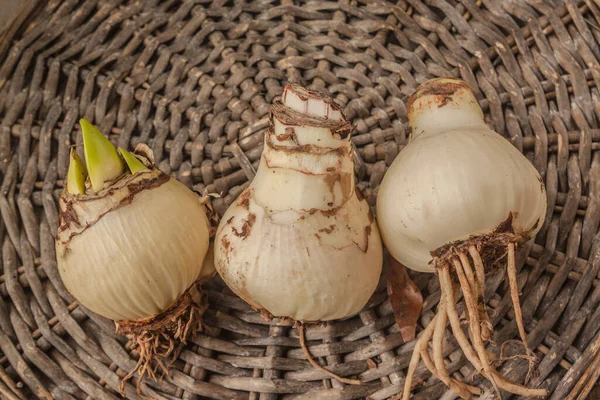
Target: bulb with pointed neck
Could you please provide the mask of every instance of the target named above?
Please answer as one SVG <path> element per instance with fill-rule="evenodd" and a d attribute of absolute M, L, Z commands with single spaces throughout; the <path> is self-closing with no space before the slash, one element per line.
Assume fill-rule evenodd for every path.
<path fill-rule="evenodd" d="M 265 135 L 265 145 L 257 173 L 251 184 L 229 208 L 222 219 L 215 238 L 215 266 L 222 278 L 233 291 L 254 307 L 277 317 L 286 317 L 301 321 L 320 321 L 344 318 L 359 312 L 374 291 L 380 276 L 382 261 L 382 244 L 368 204 L 355 189 L 351 143 L 349 139 L 351 128 L 338 105 L 329 98 L 296 85 L 286 85 L 280 102 L 275 102 L 271 110 L 270 125 Z"/>
<path fill-rule="evenodd" d="M 296 85 L 287 85 L 282 96 L 282 102 L 276 102 L 271 109 L 271 122 L 264 141 L 265 146 L 258 171 L 252 185 L 255 190 L 257 202 L 272 210 L 330 210 L 340 207 L 355 193 L 355 187 L 351 144 L 349 140 L 351 127 L 342 114 L 340 107 L 330 99 Z"/>

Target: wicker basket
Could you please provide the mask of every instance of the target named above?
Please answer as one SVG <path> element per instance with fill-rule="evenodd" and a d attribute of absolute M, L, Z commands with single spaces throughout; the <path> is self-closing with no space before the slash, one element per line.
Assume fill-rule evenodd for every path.
<path fill-rule="evenodd" d="M 161 169 L 198 191 L 223 192 L 215 204 L 221 214 L 253 177 L 260 157 L 269 104 L 281 93 L 284 82 L 298 82 L 331 93 L 353 121 L 356 171 L 362 191 L 372 205 L 384 172 L 406 142 L 406 98 L 423 80 L 437 76 L 461 76 L 474 88 L 491 126 L 522 150 L 546 179 L 550 212 L 535 242 L 524 249 L 520 262 L 523 312 L 531 346 L 539 356 L 533 384 L 550 389 L 550 399 L 584 399 L 600 373 L 600 237 L 597 233 L 600 222 L 600 91 L 600 6 L 597 1 L 398 0 L 283 1 L 217 0 L 32 0 L 0 37 L 0 237 L 2 241 L 2 274 L 0 278 L 0 398 L 118 399 L 117 384 L 135 365 L 137 356 L 125 339 L 114 334 L 114 324 L 74 303 L 57 274 L 53 242 L 57 224 L 57 198 L 66 176 L 69 145 L 82 146 L 77 119 L 85 116 L 120 145 L 128 148 L 144 141 L 151 146 Z M 364 310 L 355 318 L 306 329 L 311 353 L 339 375 L 360 377 L 362 385 L 343 385 L 311 367 L 301 351 L 296 330 L 265 321 L 215 279 L 209 287 L 210 308 L 205 318 L 212 329 L 184 349 L 162 382 L 144 381 L 142 393 L 157 399 L 390 398 L 400 393 L 414 342 L 404 344 L 382 285 Z M 506 284 L 495 281 L 490 301 L 498 342 L 518 337 Z M 434 275 L 414 275 L 426 301 L 420 324 L 429 322 L 440 294 Z M 455 398 L 442 383 L 418 369 L 423 386 L 414 391 L 414 399 Z M 454 342 L 447 341 L 449 370 L 460 378 L 480 382 Z M 523 381 L 528 363 L 518 359 L 505 362 L 500 370 L 513 380 Z M 133 380 L 125 388 L 127 398 L 140 399 Z M 485 399 L 494 397 L 487 385 Z"/>

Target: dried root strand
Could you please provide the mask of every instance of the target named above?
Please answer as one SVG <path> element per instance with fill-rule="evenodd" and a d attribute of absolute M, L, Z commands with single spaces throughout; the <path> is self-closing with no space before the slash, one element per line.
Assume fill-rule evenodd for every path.
<path fill-rule="evenodd" d="M 304 326 L 302 323 L 299 323 L 297 329 L 298 329 L 299 339 L 300 345 L 305 356 L 311 365 L 316 369 L 337 380 L 343 383 L 351 385 L 359 385 L 363 383 L 360 380 L 341 377 L 338 375 L 328 370 L 315 361 L 310 352 L 306 344 Z"/>
<path fill-rule="evenodd" d="M 410 398 L 414 375 L 421 358 L 430 372 L 448 386 L 462 398 L 471 398 L 471 396 L 480 394 L 480 389 L 458 381 L 450 377 L 444 362 L 443 351 L 443 339 L 446 325 L 448 320 L 455 338 L 467 359 L 479 373 L 491 382 L 497 395 L 502 398 L 502 390 L 528 398 L 543 397 L 547 395 L 547 389 L 531 389 L 508 380 L 496 371 L 485 348 L 484 341 L 491 341 L 493 330 L 485 305 L 485 272 L 483 260 L 476 245 L 470 245 L 467 251 L 454 249 L 445 264 L 440 258 L 437 264 L 440 283 L 441 297 L 437 313 L 416 342 L 409 366 L 404 386 L 403 400 Z M 515 313 L 521 339 L 525 343 L 525 331 L 523 327 L 522 316 L 519 300 L 514 257 L 514 243 L 508 241 L 508 273 L 511 286 L 511 296 L 515 306 Z M 452 266 L 456 272 L 463 295 L 471 343 L 463 330 L 456 307 L 455 288 L 449 272 Z M 433 360 L 428 352 L 428 342 L 432 340 Z M 533 352 L 525 357 L 533 361 Z"/>
<path fill-rule="evenodd" d="M 443 356 L 435 355 L 435 349 L 434 352 L 434 357 L 436 357 L 436 363 L 432 360 L 427 347 L 427 342 L 431 337 L 431 333 L 435 334 L 438 330 L 438 324 L 433 320 L 437 319 L 439 322 L 439 315 L 438 313 L 430 323 L 434 330 L 428 334 L 427 341 L 422 342 L 419 348 L 419 353 L 425 365 L 432 375 L 439 379 L 452 389 L 456 393 L 457 393 L 463 398 L 471 398 L 471 394 L 480 394 L 481 392 L 479 388 L 463 383 L 449 377 L 448 373 L 443 362 Z M 409 396 L 411 391 L 409 390 L 405 381 L 405 393 Z M 407 376 L 407 381 L 409 376 L 410 378 L 409 385 L 412 385 L 412 377 L 409 372 Z M 442 360 L 442 366 L 440 369 L 436 366 L 439 362 L 439 360 Z M 418 353 L 414 349 L 413 356 Z M 418 361 L 416 361 L 415 368 L 417 367 Z M 442 329 L 442 333 L 445 327 L 445 323 Z M 435 336 L 432 342 L 435 343 Z M 443 346 L 441 350 L 443 354 Z"/>
<path fill-rule="evenodd" d="M 137 373 L 139 374 L 136 387 L 138 393 L 141 397 L 146 398 L 141 391 L 141 384 L 146 374 L 156 381 L 158 369 L 163 374 L 169 376 L 168 367 L 178 356 L 184 345 L 195 336 L 196 332 L 203 330 L 202 317 L 204 312 L 208 306 L 206 295 L 195 282 L 174 304 L 162 313 L 149 319 L 140 320 L 120 321 L 116 322 L 116 332 L 121 335 L 125 335 L 133 344 L 132 349 L 139 351 L 139 358 L 135 368 L 124 377 L 119 387 L 120 393 L 124 395 L 125 383 Z"/>
<path fill-rule="evenodd" d="M 469 248 L 469 254 L 473 260 L 475 279 L 475 285 L 474 289 L 477 297 L 477 302 L 481 328 L 481 335 L 484 342 L 491 341 L 493 329 L 493 326 L 488 316 L 485 298 L 485 269 L 479 252 L 475 246 L 471 245 Z M 471 270 L 469 262 L 463 264 L 463 268 Z M 461 262 L 464 260 L 461 257 Z"/>
<path fill-rule="evenodd" d="M 519 297 L 519 292 L 517 278 L 515 256 L 515 243 L 508 243 L 507 266 L 507 273 L 509 281 L 510 291 L 515 314 L 515 319 L 521 340 L 526 351 L 527 357 L 529 363 L 528 372 L 526 376 L 525 383 L 529 382 L 534 366 L 536 358 L 534 354 L 528 345 L 523 320 L 521 307 Z"/>
<path fill-rule="evenodd" d="M 443 338 L 447 321 L 447 315 L 445 301 L 442 299 L 439 304 L 436 323 L 435 324 L 432 343 L 435 367 L 431 372 L 439 379 L 463 399 L 470 399 L 473 390 L 476 394 L 480 394 L 478 389 L 452 379 L 449 375 L 444 362 L 443 349 Z"/>
<path fill-rule="evenodd" d="M 521 385 L 511 382 L 498 373 L 490 365 L 491 375 L 489 375 L 484 371 L 482 363 L 480 359 L 468 340 L 461 327 L 459 317 L 455 307 L 456 303 L 453 291 L 449 270 L 446 268 L 439 269 L 440 284 L 442 293 L 442 297 L 446 299 L 448 317 L 455 337 L 469 362 L 481 373 L 488 379 L 492 376 L 501 389 L 514 394 L 529 398 L 540 397 L 544 397 L 548 394 L 546 389 L 531 389 Z"/>
<path fill-rule="evenodd" d="M 409 365 L 408 371 L 406 376 L 403 394 L 403 400 L 408 400 L 410 396 L 414 374 L 421 358 L 421 353 L 426 353 L 427 351 L 427 345 L 433 333 L 436 324 L 437 314 L 424 330 L 415 345 Z M 436 368 L 427 353 L 427 360 L 424 359 L 425 365 L 431 370 Z"/>
<path fill-rule="evenodd" d="M 492 373 L 492 368 L 481 335 L 478 307 L 471 288 L 464 272 L 462 264 L 458 259 L 454 258 L 452 261 L 458 276 L 463 294 L 464 301 L 470 315 L 469 326 L 470 336 L 483 368 L 485 374 L 491 382 L 500 399 L 502 398 L 500 390 L 493 374 Z M 448 290 L 452 291 L 452 286 Z"/>

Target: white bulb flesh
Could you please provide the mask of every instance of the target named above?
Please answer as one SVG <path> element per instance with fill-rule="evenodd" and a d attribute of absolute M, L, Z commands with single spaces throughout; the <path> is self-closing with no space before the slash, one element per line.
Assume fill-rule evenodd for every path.
<path fill-rule="evenodd" d="M 69 242 L 57 240 L 57 253 L 59 272 L 66 287 L 72 295 L 86 307 L 100 315 L 115 320 L 131 320 L 151 317 L 165 310 L 181 295 L 186 291 L 199 276 L 209 244 L 209 227 L 204 207 L 200 203 L 199 198 L 185 186 L 173 179 L 168 179 L 164 184 L 136 193 L 129 204 L 124 204 L 100 217 L 95 223 L 71 238 Z M 88 202 L 96 205 L 87 211 L 98 212 L 109 203 L 101 199 Z M 89 214 L 90 218 L 97 218 L 99 214 Z"/>
<path fill-rule="evenodd" d="M 382 260 L 380 237 L 375 224 L 368 221 L 368 204 L 354 195 L 332 216 L 325 216 L 319 211 L 313 213 L 293 210 L 270 212 L 255 200 L 254 188 L 250 186 L 227 211 L 218 230 L 215 242 L 216 268 L 223 279 L 235 293 L 258 309 L 263 309 L 278 317 L 288 317 L 303 321 L 322 321 L 342 318 L 358 313 L 373 293 L 378 283 Z M 364 215 L 365 219 L 356 217 Z"/>
<path fill-rule="evenodd" d="M 420 99 L 422 108 L 415 111 L 411 122 L 412 139 L 396 158 L 387 172 L 379 189 L 377 203 L 378 224 L 385 244 L 394 258 L 411 269 L 434 273 L 431 252 L 449 243 L 492 232 L 512 214 L 512 227 L 517 235 L 532 237 L 541 228 L 547 205 L 545 189 L 540 175 L 526 158 L 504 138 L 487 128 L 481 116 L 481 109 L 472 107 L 474 99 L 470 93 L 457 92 L 440 107 L 438 100 Z M 436 122 L 443 110 L 443 123 Z M 461 111 L 457 114 L 452 112 L 453 108 Z"/>

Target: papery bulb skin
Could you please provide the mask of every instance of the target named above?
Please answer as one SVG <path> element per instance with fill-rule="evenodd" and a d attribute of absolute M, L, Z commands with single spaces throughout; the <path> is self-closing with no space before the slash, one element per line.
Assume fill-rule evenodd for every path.
<path fill-rule="evenodd" d="M 388 170 L 378 191 L 377 206 L 378 224 L 385 244 L 393 257 L 411 269 L 426 272 L 434 272 L 431 252 L 452 242 L 464 240 L 471 236 L 490 233 L 511 216 L 511 224 L 516 236 L 525 239 L 533 237 L 541 227 L 547 208 L 546 193 L 540 175 L 530 162 L 504 138 L 489 129 L 484 121 L 482 112 L 470 88 L 461 80 L 443 78 L 430 81 L 420 87 L 410 99 L 408 109 L 411 138 L 406 147 L 401 151 Z"/>
<path fill-rule="evenodd" d="M 60 223 L 56 244 L 58 267 L 60 275 L 67 289 L 76 299 L 93 312 L 113 320 L 132 320 L 150 318 L 164 311 L 188 289 L 199 276 L 209 244 L 209 224 L 204 206 L 200 204 L 200 198 L 182 184 L 156 169 L 150 168 L 132 175 L 124 176 L 100 192 L 74 196 L 65 191 L 60 198 Z"/>
<path fill-rule="evenodd" d="M 382 264 L 382 246 L 378 231 L 368 204 L 360 195 L 355 186 L 351 144 L 349 137 L 351 128 L 337 105 L 330 99 L 295 85 L 287 85 L 281 100 L 273 105 L 270 126 L 265 136 L 265 146 L 257 173 L 251 184 L 229 208 L 222 219 L 215 238 L 215 266 L 225 283 L 238 295 L 254 307 L 277 317 L 286 317 L 299 321 L 323 321 L 343 318 L 359 313 L 373 293 L 379 280 Z"/>

